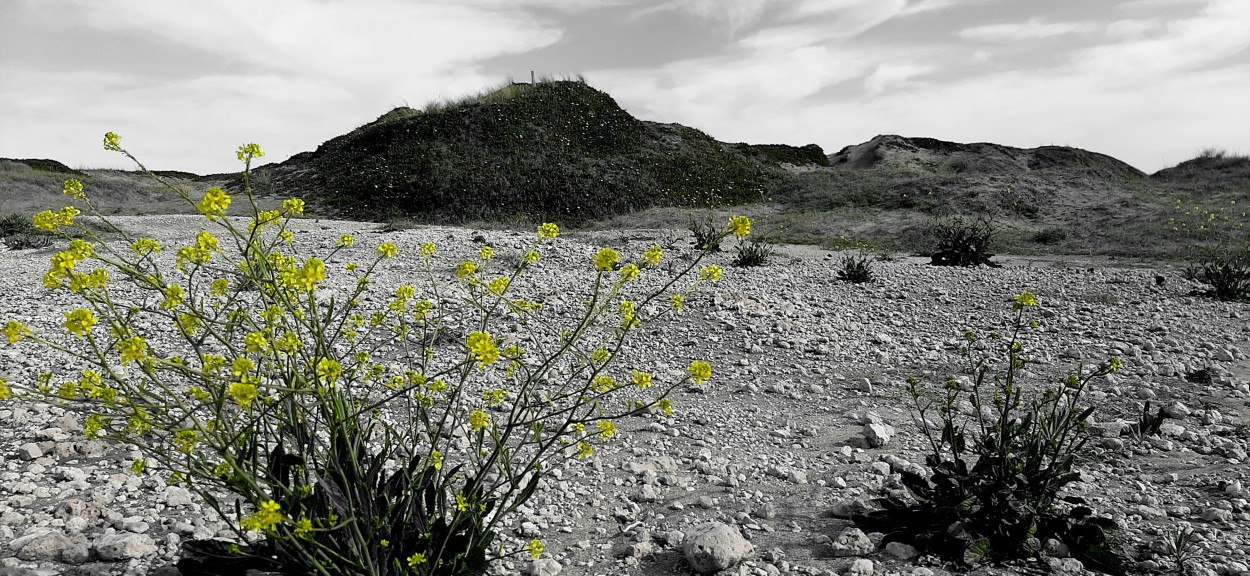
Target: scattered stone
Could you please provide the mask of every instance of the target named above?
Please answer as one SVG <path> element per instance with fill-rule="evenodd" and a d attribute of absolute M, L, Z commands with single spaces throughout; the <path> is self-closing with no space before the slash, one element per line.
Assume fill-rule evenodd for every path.
<path fill-rule="evenodd" d="M 889 556 L 902 560 L 909 560 L 920 555 L 919 550 L 912 545 L 896 541 L 893 541 L 886 544 L 883 550 Z"/>
<path fill-rule="evenodd" d="M 719 522 L 713 522 L 700 525 L 692 529 L 684 540 L 683 553 L 690 566 L 698 573 L 708 573 L 727 569 L 736 565 L 752 552 L 753 547 L 735 527 Z"/>
<path fill-rule="evenodd" d="M 863 558 L 859 558 L 853 561 L 847 573 L 848 575 L 863 576 L 871 576 L 874 572 L 874 566 L 871 560 Z"/>
<path fill-rule="evenodd" d="M 863 433 L 870 447 L 875 448 L 879 448 L 885 446 L 893 437 L 895 433 L 895 429 L 890 425 L 882 423 L 871 423 L 864 426 Z"/>
<path fill-rule="evenodd" d="M 849 527 L 842 530 L 831 544 L 833 551 L 833 555 L 837 557 L 860 556 L 868 554 L 874 551 L 875 547 L 871 540 L 860 528 Z"/>
<path fill-rule="evenodd" d="M 559 562 L 551 558 L 541 558 L 536 560 L 533 560 L 526 565 L 524 573 L 528 576 L 557 576 L 564 567 Z"/>
<path fill-rule="evenodd" d="M 104 560 L 125 560 L 143 557 L 157 552 L 157 547 L 151 537 L 145 534 L 125 533 L 106 533 L 96 540 L 94 547 L 100 558 Z"/>
<path fill-rule="evenodd" d="M 71 540 L 61 532 L 50 529 L 36 529 L 36 531 L 16 539 L 9 543 L 9 548 L 14 551 L 17 558 L 28 561 L 46 561 L 60 559 L 63 550 L 72 544 Z"/>

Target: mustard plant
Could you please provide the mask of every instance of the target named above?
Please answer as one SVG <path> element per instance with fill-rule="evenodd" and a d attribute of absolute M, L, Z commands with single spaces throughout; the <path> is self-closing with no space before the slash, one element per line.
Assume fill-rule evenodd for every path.
<path fill-rule="evenodd" d="M 1014 298 L 1014 324 L 1009 338 L 992 332 L 986 339 L 971 330 L 965 334 L 967 346 L 962 349 L 966 378 L 949 380 L 938 390 L 926 389 L 914 378 L 907 381 L 916 423 L 930 447 L 925 462 L 933 470 L 929 477 L 904 470 L 901 479 L 911 499 L 893 496 L 876 500 L 881 508 L 856 520 L 886 533 L 889 540 L 909 539 L 938 553 L 969 564 L 1035 555 L 1048 537 L 1065 541 L 1077 556 L 1089 565 L 1116 572 L 1124 567 L 1107 533 L 1115 523 L 1095 516 L 1080 498 L 1060 496 L 1061 489 L 1080 478 L 1074 461 L 1089 439 L 1087 421 L 1095 409 L 1081 402 L 1092 381 L 1119 370 L 1122 361 L 1115 357 L 1087 372 L 1080 366 L 1058 385 L 1025 397 L 1024 369 L 1030 364 L 1020 335 L 1031 325 L 1024 320 L 1025 311 L 1039 304 L 1035 295 L 1025 292 Z M 1057 510 L 1061 500 L 1076 505 L 1066 512 Z M 963 400 L 971 405 L 964 416 L 958 407 Z M 987 343 L 985 355 L 976 352 L 980 343 Z"/>
<path fill-rule="evenodd" d="M 1238 205 L 1235 199 L 1222 206 L 1215 208 L 1198 203 L 1177 199 L 1173 207 L 1173 213 L 1168 222 L 1172 233 L 1189 242 L 1186 256 L 1190 263 L 1184 272 L 1185 278 L 1210 286 L 1200 293 L 1225 301 L 1250 300 L 1250 232 L 1245 225 L 1250 220 L 1244 207 Z"/>
<path fill-rule="evenodd" d="M 680 312 L 688 295 L 723 274 L 718 266 L 700 266 L 705 249 L 674 275 L 654 274 L 665 254 L 655 245 L 632 258 L 602 247 L 585 264 L 594 273 L 579 310 L 563 320 L 523 294 L 525 272 L 541 265 L 543 251 L 560 240 L 556 224 L 543 223 L 527 249 L 510 261 L 484 245 L 473 257 L 442 266 L 438 245 L 424 242 L 411 256 L 389 241 L 362 248 L 351 234 L 309 255 L 292 222 L 305 210 L 301 199 L 287 199 L 278 210 L 262 210 L 254 200 L 250 182 L 252 161 L 264 154 L 256 144 L 241 145 L 244 218 L 225 215 L 238 196 L 213 186 L 196 197 L 149 171 L 109 132 L 103 142 L 199 211 L 205 220 L 191 243 L 175 247 L 125 231 L 97 212 L 79 180 L 66 181 L 65 191 L 77 204 L 35 215 L 34 226 L 68 241 L 68 248 L 54 255 L 42 286 L 74 296 L 81 306 L 64 312 L 63 333 L 41 334 L 12 319 L 0 330 L 10 345 L 42 347 L 89 367 L 73 374 L 43 374 L 31 381 L 0 382 L 0 398 L 12 395 L 53 400 L 85 413 L 85 435 L 135 445 L 143 456 L 131 469 L 188 487 L 227 522 L 238 540 L 219 551 L 252 558 L 258 566 L 294 574 L 481 575 L 494 560 L 516 554 L 537 558 L 545 551 L 542 541 L 504 543 L 497 538 L 506 517 L 533 496 L 541 479 L 566 462 L 595 457 L 596 449 L 618 437 L 620 418 L 649 411 L 673 412 L 669 392 L 690 382 L 703 386 L 712 376 L 711 363 L 694 359 L 683 378 L 663 378 L 621 361 L 640 325 Z M 381 294 L 376 277 L 400 258 L 419 270 L 413 281 Z M 748 235 L 750 219 L 735 216 L 716 238 Z M 105 241 L 77 218 L 84 211 L 121 240 Z"/>

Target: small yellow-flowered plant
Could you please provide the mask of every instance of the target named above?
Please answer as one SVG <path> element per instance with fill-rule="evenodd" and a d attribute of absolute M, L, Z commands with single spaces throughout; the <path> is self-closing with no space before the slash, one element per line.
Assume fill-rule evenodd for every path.
<path fill-rule="evenodd" d="M 483 366 L 493 364 L 498 360 L 500 353 L 489 333 L 474 331 L 466 339 L 466 345 L 470 352 L 479 363 Z"/>
<path fill-rule="evenodd" d="M 730 219 L 729 226 L 729 231 L 735 236 L 739 238 L 744 237 L 750 233 L 751 223 L 750 218 L 743 216 L 734 216 Z"/>
<path fill-rule="evenodd" d="M 556 224 L 550 223 L 544 223 L 538 227 L 538 232 L 540 240 L 547 240 L 557 238 L 560 232 L 559 228 Z"/>
<path fill-rule="evenodd" d="M 707 280 L 712 282 L 716 282 L 720 280 L 722 276 L 722 269 L 718 266 L 712 264 L 701 269 L 700 276 L 703 280 Z"/>
<path fill-rule="evenodd" d="M 701 384 L 712 377 L 712 367 L 707 361 L 693 361 L 689 367 L 689 374 L 696 384 Z"/>
<path fill-rule="evenodd" d="M 533 539 L 527 546 L 527 550 L 532 560 L 533 559 L 538 559 L 541 555 L 545 548 L 542 542 L 537 539 Z"/>
<path fill-rule="evenodd" d="M 378 246 L 377 251 L 385 258 L 392 258 L 398 253 L 398 249 L 395 244 L 388 242 L 383 242 Z"/>
<path fill-rule="evenodd" d="M 1015 296 L 1013 305 L 1017 310 L 1025 307 L 1034 307 L 1038 306 L 1038 300 L 1036 296 L 1029 292 L 1025 292 Z"/>
<path fill-rule="evenodd" d="M 76 200 L 81 200 L 85 199 L 84 188 L 82 182 L 76 179 L 69 179 L 64 182 L 63 193 L 66 195 L 71 197 Z"/>
<path fill-rule="evenodd" d="M 218 187 L 210 187 L 203 195 L 197 207 L 200 213 L 211 219 L 215 219 L 225 214 L 232 201 L 231 197 Z"/>
<path fill-rule="evenodd" d="M 611 248 L 603 248 L 598 251 L 593 259 L 593 263 L 599 271 L 611 271 L 616 263 L 619 262 L 619 253 L 615 250 Z"/>

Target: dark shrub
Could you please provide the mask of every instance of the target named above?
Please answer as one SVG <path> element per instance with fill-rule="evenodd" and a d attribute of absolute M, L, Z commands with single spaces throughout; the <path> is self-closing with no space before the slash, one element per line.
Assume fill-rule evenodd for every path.
<path fill-rule="evenodd" d="M 721 249 L 722 230 L 718 228 L 709 220 L 700 221 L 690 218 L 688 228 L 694 234 L 694 239 L 693 244 L 696 250 L 703 251 L 719 252 Z"/>
<path fill-rule="evenodd" d="M 858 256 L 844 255 L 840 262 L 840 268 L 837 273 L 838 280 L 853 283 L 869 283 L 874 281 L 871 260 L 866 256 L 862 255 Z"/>
<path fill-rule="evenodd" d="M 983 217 L 969 223 L 960 216 L 949 221 L 937 223 L 933 228 L 933 232 L 937 239 L 937 248 L 931 257 L 931 265 L 956 266 L 975 266 L 981 264 L 997 267 L 997 265 L 989 260 L 994 255 L 987 252 L 995 231 L 988 220 Z"/>
<path fill-rule="evenodd" d="M 1033 234 L 1031 241 L 1042 244 L 1054 244 L 1065 240 L 1067 237 L 1066 231 L 1060 228 L 1047 228 Z"/>
<path fill-rule="evenodd" d="M 750 240 L 743 242 L 739 242 L 736 248 L 737 252 L 733 264 L 739 267 L 748 267 L 763 266 L 767 264 L 775 253 L 770 243 L 762 237 L 753 236 Z"/>

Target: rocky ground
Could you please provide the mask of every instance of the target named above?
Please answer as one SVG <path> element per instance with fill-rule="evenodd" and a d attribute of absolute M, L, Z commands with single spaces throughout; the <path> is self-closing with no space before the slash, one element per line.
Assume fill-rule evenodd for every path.
<path fill-rule="evenodd" d="M 1095 438 L 1079 465 L 1083 479 L 1069 490 L 1121 524 L 1120 537 L 1140 571 L 1149 573 L 1173 569 L 1161 542 L 1178 527 L 1193 527 L 1198 558 L 1189 574 L 1250 574 L 1250 463 L 1250 358 L 1250 307 L 1187 295 L 1194 289 L 1176 270 L 1081 260 L 1002 258 L 1002 269 L 939 269 L 916 257 L 876 263 L 877 283 L 856 286 L 835 281 L 838 254 L 804 247 L 785 247 L 769 266 L 733 269 L 725 252 L 711 258 L 726 268 L 725 278 L 689 301 L 685 315 L 644 327 L 634 338 L 632 362 L 653 366 L 657 376 L 679 372 L 693 359 L 711 359 L 716 372 L 708 387 L 677 391 L 674 416 L 633 417 L 620 423 L 621 439 L 599 449 L 595 458 L 566 463 L 504 531 L 507 542 L 542 538 L 547 550 L 542 560 L 500 562 L 498 573 L 680 575 L 695 573 L 685 549 L 697 539 L 724 544 L 731 574 L 938 574 L 962 570 L 898 544 L 879 548 L 880 534 L 863 534 L 846 518 L 848 511 L 898 485 L 898 471 L 923 464 L 926 442 L 913 422 L 903 381 L 913 375 L 936 383 L 952 376 L 964 331 L 1007 330 L 1013 294 L 1031 290 L 1042 302 L 1025 343 L 1037 366 L 1029 372 L 1037 386 L 1048 384 L 1081 361 L 1091 364 L 1119 355 L 1125 369 L 1093 387 Z M 85 439 L 74 407 L 10 399 L 0 404 L 0 537 L 0 575 L 67 574 L 171 574 L 181 541 L 227 535 L 224 526 L 182 488 L 165 486 L 159 475 L 133 476 L 130 448 Z M 303 221 L 296 230 L 306 246 L 330 246 L 341 232 L 354 232 L 363 250 L 385 240 L 399 244 L 401 257 L 377 279 L 383 287 L 404 282 L 420 242 L 438 241 L 442 275 L 486 240 L 503 254 L 529 243 L 529 233 L 435 227 L 389 232 L 364 223 Z M 576 302 L 592 272 L 588 259 L 599 246 L 613 246 L 630 256 L 659 243 L 671 260 L 690 250 L 684 231 L 640 230 L 565 235 L 546 250 L 530 285 L 548 302 Z M 38 287 L 52 250 L 0 252 L 0 320 L 17 319 L 50 334 L 72 301 Z M 116 220 L 172 246 L 191 238 L 200 221 L 189 217 L 159 216 Z M 21 383 L 58 361 L 28 348 L 0 345 L 0 375 Z M 980 573 L 1083 572 L 1081 564 L 1057 551 L 1044 561 L 977 569 Z M 1127 433 L 1147 399 L 1169 414 L 1159 437 L 1137 438 Z"/>

